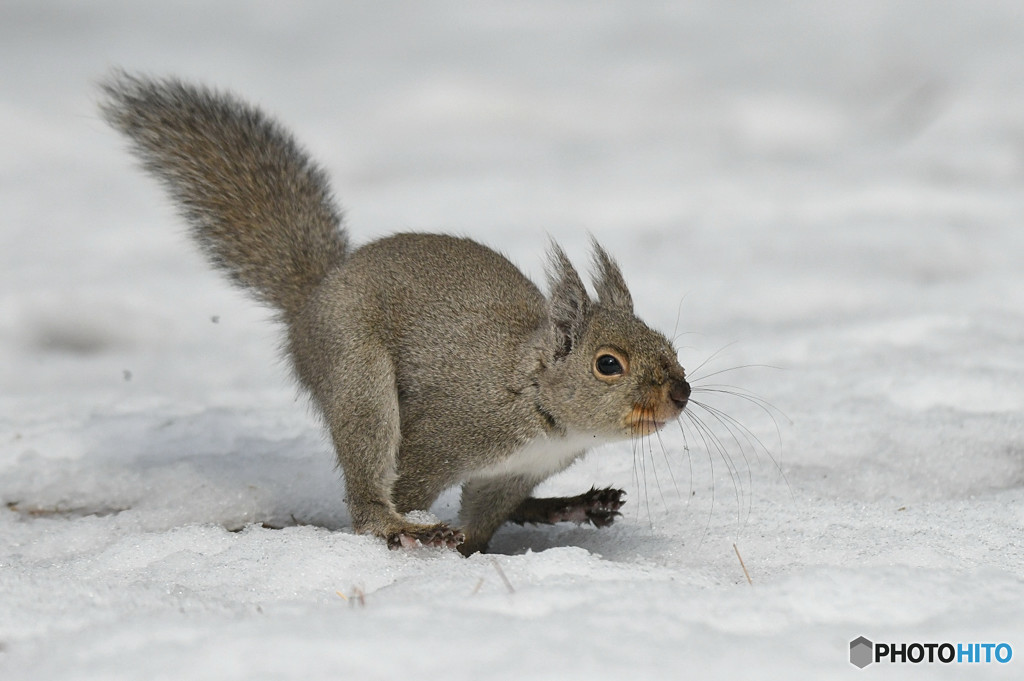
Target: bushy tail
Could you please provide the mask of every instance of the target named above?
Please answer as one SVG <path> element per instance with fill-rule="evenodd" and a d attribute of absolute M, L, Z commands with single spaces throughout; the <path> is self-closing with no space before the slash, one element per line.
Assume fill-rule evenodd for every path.
<path fill-rule="evenodd" d="M 287 131 L 255 107 L 226 94 L 172 79 L 151 80 L 117 72 L 103 82 L 102 112 L 108 122 L 129 137 L 145 168 L 163 182 L 190 226 L 195 239 L 217 267 L 227 272 L 235 282 L 253 291 L 261 299 L 288 314 L 296 312 L 329 270 L 346 257 L 348 246 L 339 209 L 335 206 L 324 171 L 312 162 Z"/>

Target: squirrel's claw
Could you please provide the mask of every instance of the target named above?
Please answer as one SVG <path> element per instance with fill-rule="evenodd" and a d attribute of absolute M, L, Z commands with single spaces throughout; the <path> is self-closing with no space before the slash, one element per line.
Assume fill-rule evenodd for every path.
<path fill-rule="evenodd" d="M 402 531 L 393 533 L 386 538 L 389 549 L 414 548 L 426 546 L 451 549 L 455 549 L 465 541 L 464 533 L 453 529 L 443 524 L 416 528 L 408 528 Z"/>

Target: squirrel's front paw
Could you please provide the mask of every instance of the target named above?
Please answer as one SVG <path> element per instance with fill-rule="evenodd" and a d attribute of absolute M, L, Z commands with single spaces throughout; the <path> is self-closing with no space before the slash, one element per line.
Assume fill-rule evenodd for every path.
<path fill-rule="evenodd" d="M 463 532 L 451 528 L 444 524 L 437 524 L 428 526 L 412 525 L 400 531 L 391 534 L 386 538 L 389 549 L 410 548 L 425 546 L 455 549 L 466 540 Z"/>
<path fill-rule="evenodd" d="M 608 488 L 600 489 L 594 488 L 576 498 L 576 504 L 567 509 L 570 513 L 567 519 L 579 523 L 589 522 L 596 527 L 604 527 L 612 525 L 615 519 L 622 514 L 618 510 L 624 505 L 626 492 L 622 489 Z"/>

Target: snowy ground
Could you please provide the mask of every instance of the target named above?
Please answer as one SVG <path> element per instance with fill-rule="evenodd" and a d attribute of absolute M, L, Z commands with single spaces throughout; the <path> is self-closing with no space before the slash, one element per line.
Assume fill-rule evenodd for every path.
<path fill-rule="evenodd" d="M 178 4 L 7 0 L 0 7 L 0 572 L 0 679 L 565 679 L 941 677 L 1021 678 L 1024 656 L 1024 19 L 1018 2 L 686 3 L 641 2 L 365 3 L 186 2 Z M 597 482 L 630 491 L 626 515 L 613 528 L 506 528 L 495 538 L 493 558 L 435 551 L 389 552 L 378 540 L 352 534 L 329 448 L 275 351 L 279 335 L 262 311 L 207 270 L 153 182 L 141 175 L 94 110 L 94 81 L 111 66 L 191 77 L 234 89 L 280 115 L 328 168 L 359 242 L 403 228 L 468 234 L 500 249 L 538 278 L 549 233 L 582 264 L 590 231 L 618 256 L 646 320 L 681 337 L 683 365 L 706 372 L 764 364 L 708 378 L 759 394 L 785 416 L 712 392 L 703 396 L 747 425 L 772 455 L 722 433 L 727 455 L 671 432 L 638 463 L 629 445 L 608 446 L 545 485 L 544 492 L 575 493 Z M 848 642 L 861 634 L 877 642 L 1008 642 L 1015 652 L 1008 664 L 849 665 Z M 448 494 L 433 511 L 454 518 L 456 496 Z"/>

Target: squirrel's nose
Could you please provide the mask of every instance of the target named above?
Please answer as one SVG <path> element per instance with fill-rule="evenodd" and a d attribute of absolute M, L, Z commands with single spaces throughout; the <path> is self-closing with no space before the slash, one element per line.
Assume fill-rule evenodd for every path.
<path fill-rule="evenodd" d="M 690 385 L 684 380 L 676 380 L 672 382 L 669 392 L 669 397 L 677 407 L 681 410 L 687 405 L 691 390 Z"/>

